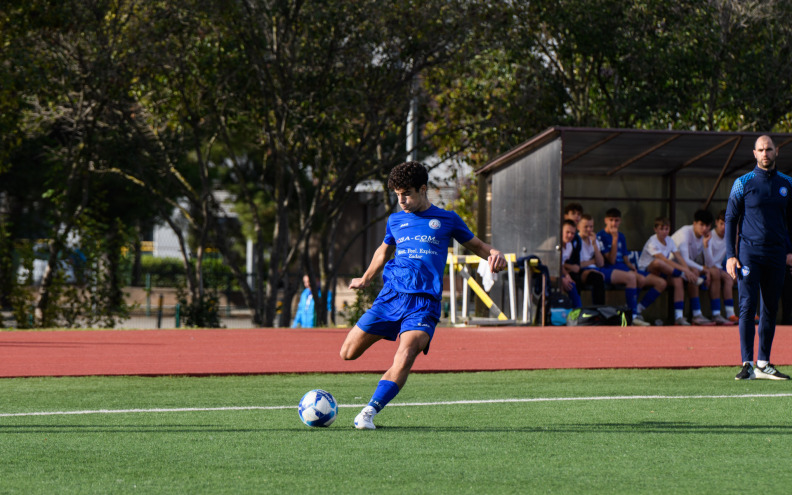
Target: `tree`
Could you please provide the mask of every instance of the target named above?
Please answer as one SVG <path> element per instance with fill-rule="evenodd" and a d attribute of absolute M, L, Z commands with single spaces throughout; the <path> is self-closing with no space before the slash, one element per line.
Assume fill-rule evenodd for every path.
<path fill-rule="evenodd" d="M 11 46 L 27 64 L 12 73 L 20 113 L 18 130 L 23 139 L 10 157 L 9 185 L 34 178 L 37 185 L 30 189 L 40 195 L 31 199 L 38 208 L 45 231 L 33 232 L 47 239 L 47 264 L 39 287 L 35 308 L 35 325 L 74 324 L 81 318 L 102 318 L 117 311 L 123 314 L 125 307 L 116 275 L 123 235 L 119 238 L 116 223 L 107 219 L 120 217 L 113 212 L 113 197 L 102 195 L 109 192 L 108 184 L 102 182 L 96 171 L 121 158 L 115 153 L 125 138 L 124 115 L 128 108 L 125 83 L 131 79 L 124 61 L 125 52 L 118 34 L 127 19 L 125 5 L 108 1 L 95 0 L 54 5 L 33 3 L 15 8 L 7 20 L 9 25 L 16 26 Z M 91 254 L 82 292 L 63 287 L 61 266 L 64 254 L 70 250 L 72 239 L 92 239 Z M 39 167 L 42 173 L 32 177 L 31 166 Z M 16 191 L 5 191 L 12 198 L 22 198 Z M 43 12 L 36 17 L 31 12 Z"/>
<path fill-rule="evenodd" d="M 503 7 L 510 12 L 509 23 L 472 62 L 461 58 L 457 64 L 429 73 L 424 85 L 432 96 L 430 129 L 433 144 L 445 156 L 463 156 L 472 163 L 480 165 L 551 125 L 721 130 L 789 128 L 791 71 L 790 57 L 789 2 L 742 2 L 735 0 L 671 3 L 658 0 L 624 2 L 616 0 L 566 0 L 559 2 L 513 2 Z"/>
<path fill-rule="evenodd" d="M 275 203 L 275 223 L 269 265 L 264 321 L 272 321 L 279 284 L 289 289 L 285 275 L 293 263 L 298 263 L 305 272 L 324 281 L 323 295 L 333 286 L 340 255 L 333 250 L 343 207 L 351 198 L 355 185 L 370 178 L 383 180 L 392 166 L 404 159 L 405 125 L 414 82 L 419 75 L 450 60 L 475 33 L 474 27 L 487 23 L 489 6 L 474 1 L 423 2 L 420 15 L 415 15 L 413 2 L 392 2 L 386 10 L 377 1 L 325 3 L 320 9 L 300 2 L 250 1 L 240 2 L 240 11 L 235 12 L 240 28 L 237 34 L 254 78 L 247 94 L 251 121 L 261 125 L 257 138 L 263 168 L 271 170 L 272 183 L 262 185 Z M 315 276 L 310 257 L 313 238 L 324 248 L 320 277 Z M 317 295 L 320 321 L 324 321 L 324 301 Z"/>

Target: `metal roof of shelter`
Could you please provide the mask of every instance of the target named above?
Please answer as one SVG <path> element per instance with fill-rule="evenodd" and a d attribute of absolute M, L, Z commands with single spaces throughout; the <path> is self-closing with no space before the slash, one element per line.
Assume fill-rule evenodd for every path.
<path fill-rule="evenodd" d="M 792 134 L 786 133 L 686 131 L 560 127 L 551 127 L 491 161 L 475 172 L 487 174 L 501 167 L 559 137 L 562 139 L 563 173 L 608 176 L 623 174 L 655 176 L 678 175 L 724 177 L 739 175 L 751 169 L 754 163 L 752 152 L 755 141 L 759 136 L 767 134 L 771 136 L 779 150 L 792 142 Z M 785 167 L 782 159 L 779 163 L 779 170 L 785 173 L 792 171 L 792 160 Z"/>

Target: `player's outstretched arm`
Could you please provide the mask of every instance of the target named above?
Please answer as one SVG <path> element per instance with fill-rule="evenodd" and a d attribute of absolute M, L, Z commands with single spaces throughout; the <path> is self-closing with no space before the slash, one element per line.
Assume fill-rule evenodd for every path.
<path fill-rule="evenodd" d="M 489 268 L 492 273 L 496 273 L 506 268 L 507 264 L 505 258 L 501 252 L 478 238 L 474 236 L 471 240 L 463 244 L 464 247 L 468 249 L 481 258 L 488 260 Z"/>
<path fill-rule="evenodd" d="M 367 287 L 371 281 L 382 269 L 387 261 L 391 258 L 395 250 L 395 246 L 383 242 L 379 248 L 375 252 L 368 268 L 362 277 L 353 279 L 350 283 L 349 288 L 352 289 L 361 289 Z"/>

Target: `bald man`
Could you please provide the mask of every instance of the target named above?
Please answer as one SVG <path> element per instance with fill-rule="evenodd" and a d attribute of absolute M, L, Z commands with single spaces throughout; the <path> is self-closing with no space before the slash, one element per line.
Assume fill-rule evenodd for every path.
<path fill-rule="evenodd" d="M 778 306 L 787 265 L 792 264 L 792 249 L 786 224 L 786 213 L 792 188 L 792 178 L 776 170 L 776 160 L 778 153 L 775 143 L 769 136 L 763 135 L 756 140 L 753 153 L 757 163 L 754 169 L 736 180 L 731 191 L 725 216 L 726 230 L 726 269 L 728 274 L 739 282 L 739 327 L 742 363 L 742 368 L 734 379 L 739 380 L 762 379 L 779 380 L 789 380 L 789 376 L 778 371 L 769 361 L 774 336 Z M 756 367 L 753 363 L 755 330 L 754 317 L 760 294 L 762 307 L 758 330 L 759 344 Z"/>

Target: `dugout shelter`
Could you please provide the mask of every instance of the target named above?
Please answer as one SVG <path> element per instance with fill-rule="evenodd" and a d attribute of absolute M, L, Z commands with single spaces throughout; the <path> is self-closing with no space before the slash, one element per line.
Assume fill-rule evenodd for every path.
<path fill-rule="evenodd" d="M 615 206 L 622 211 L 621 231 L 626 236 L 629 250 L 640 250 L 653 232 L 653 220 L 660 215 L 670 218 L 672 231 L 691 222 L 695 209 L 706 208 L 716 216 L 725 207 L 735 178 L 751 170 L 756 165 L 752 151 L 756 138 L 764 134 L 771 135 L 779 150 L 777 166 L 781 172 L 792 173 L 792 133 L 686 131 L 561 127 L 549 128 L 489 162 L 476 171 L 479 190 L 478 235 L 505 252 L 515 252 L 518 257 L 534 254 L 546 264 L 554 276 L 560 273 L 560 236 L 564 205 L 571 202 L 581 203 L 585 212 L 593 215 L 595 232 L 604 228 L 604 211 Z M 493 299 L 498 300 L 502 297 L 493 292 Z"/>

